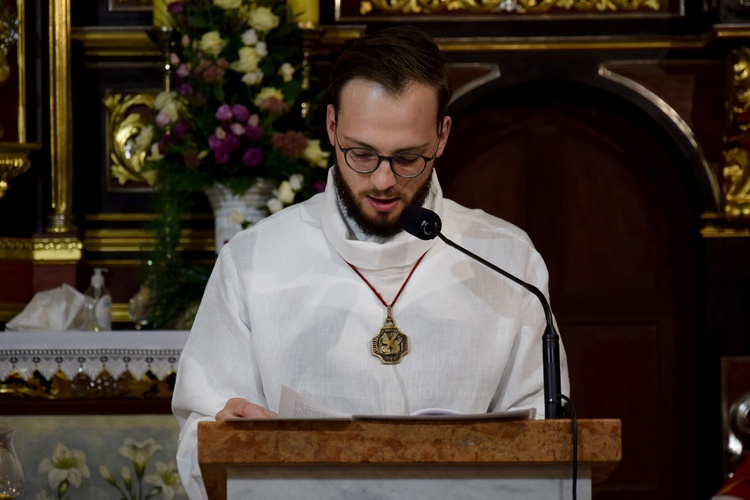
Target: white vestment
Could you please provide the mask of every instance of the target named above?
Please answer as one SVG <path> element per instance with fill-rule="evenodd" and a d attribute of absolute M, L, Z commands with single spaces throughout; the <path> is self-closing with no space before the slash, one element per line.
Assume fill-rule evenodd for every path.
<path fill-rule="evenodd" d="M 172 405 L 181 428 L 177 465 L 190 498 L 205 497 L 197 461 L 197 421 L 212 420 L 230 398 L 243 398 L 277 412 L 283 384 L 334 410 L 351 414 L 406 415 L 423 408 L 446 408 L 469 414 L 535 406 L 538 418 L 544 417 L 542 343 L 546 320 L 539 300 L 530 292 L 438 240 L 423 241 L 403 232 L 390 239 L 356 239 L 358 233 L 341 213 L 331 175 L 325 192 L 265 219 L 232 238 L 220 252 L 188 340 L 181 354 Z M 542 259 L 523 230 L 480 210 L 470 210 L 444 198 L 435 174 L 425 206 L 440 214 L 444 236 L 548 294 L 548 272 Z M 354 265 L 390 305 L 418 258 L 425 255 L 393 307 L 395 324 L 409 338 L 410 352 L 398 364 L 386 365 L 371 353 L 372 338 L 378 334 L 386 317 L 386 307 L 347 263 Z M 569 395 L 567 363 L 562 343 L 560 351 L 562 393 Z"/>

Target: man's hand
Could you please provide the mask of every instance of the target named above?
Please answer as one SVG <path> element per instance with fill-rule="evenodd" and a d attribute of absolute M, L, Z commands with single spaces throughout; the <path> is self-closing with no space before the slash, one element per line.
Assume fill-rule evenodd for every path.
<path fill-rule="evenodd" d="M 242 398 L 233 398 L 228 400 L 224 408 L 215 415 L 216 421 L 223 421 L 229 418 L 273 418 L 278 416 L 277 414 L 271 411 Z"/>

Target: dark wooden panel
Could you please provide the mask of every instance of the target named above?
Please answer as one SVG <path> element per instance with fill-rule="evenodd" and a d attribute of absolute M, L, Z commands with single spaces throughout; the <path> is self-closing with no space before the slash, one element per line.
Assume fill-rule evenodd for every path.
<path fill-rule="evenodd" d="M 692 312 L 696 291 L 690 277 L 696 261 L 694 222 L 695 214 L 675 150 L 646 115 L 631 109 L 617 98 L 586 88 L 547 82 L 522 88 L 503 89 L 455 115 L 451 143 L 438 167 L 445 194 L 465 205 L 477 207 L 516 223 L 528 232 L 550 269 L 551 301 L 569 357 L 573 400 L 580 416 L 621 418 L 623 422 L 623 462 L 597 495 L 597 499 L 630 499 L 691 498 L 702 479 L 692 474 L 693 463 L 703 437 L 692 425 L 693 400 L 701 394 L 693 381 L 691 359 L 696 326 Z"/>

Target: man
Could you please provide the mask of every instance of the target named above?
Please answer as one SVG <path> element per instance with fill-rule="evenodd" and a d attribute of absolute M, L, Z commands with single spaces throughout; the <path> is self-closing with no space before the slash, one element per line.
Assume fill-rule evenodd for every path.
<path fill-rule="evenodd" d="M 182 479 L 192 497 L 203 494 L 196 457 L 196 430 L 198 420 L 276 416 L 283 384 L 330 408 L 350 414 L 407 415 L 419 409 L 441 407 L 469 414 L 532 406 L 543 417 L 542 333 L 546 324 L 542 308 L 534 295 L 437 240 L 423 241 L 400 230 L 400 215 L 408 205 L 421 205 L 440 214 L 444 235 L 547 293 L 547 268 L 524 232 L 502 220 L 444 199 L 434 169 L 435 160 L 443 153 L 451 128 L 451 118 L 444 114 L 452 92 L 440 50 L 429 36 L 414 27 L 384 29 L 359 41 L 339 58 L 332 72 L 325 128 L 337 155 L 325 192 L 268 218 L 234 237 L 221 251 L 180 362 L 172 406 L 182 428 L 177 461 Z M 567 363 L 561 349 L 562 392 L 568 394 Z"/>

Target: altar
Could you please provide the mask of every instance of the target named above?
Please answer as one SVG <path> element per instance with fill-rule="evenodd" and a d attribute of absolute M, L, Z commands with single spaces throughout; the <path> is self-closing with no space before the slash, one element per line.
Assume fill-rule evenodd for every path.
<path fill-rule="evenodd" d="M 174 331 L 110 331 L 100 332 L 78 331 L 48 331 L 0 332 L 0 399 L 20 401 L 110 399 L 170 399 L 180 354 L 189 332 L 180 330 Z"/>
<path fill-rule="evenodd" d="M 13 429 L 15 447 L 25 475 L 23 498 L 56 498 L 64 488 L 69 498 L 120 498 L 120 489 L 128 483 L 144 498 L 157 483 L 168 499 L 168 489 L 179 497 L 184 493 L 177 477 L 174 459 L 176 452 L 179 428 L 170 407 L 178 361 L 189 331 L 117 331 L 95 332 L 72 331 L 20 332 L 2 331 L 0 335 L 0 427 Z M 53 473 L 64 458 L 73 461 L 66 466 L 79 472 L 77 484 L 62 484 L 63 475 Z"/>

